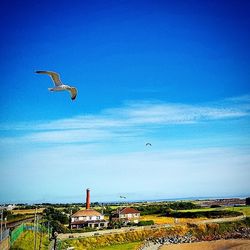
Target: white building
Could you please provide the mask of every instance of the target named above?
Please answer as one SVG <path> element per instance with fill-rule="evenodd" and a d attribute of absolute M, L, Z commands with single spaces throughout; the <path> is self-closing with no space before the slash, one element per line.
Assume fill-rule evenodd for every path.
<path fill-rule="evenodd" d="M 91 209 L 87 209 L 85 210 L 81 210 L 77 212 L 71 216 L 71 229 L 76 229 L 85 227 L 100 228 L 107 227 L 108 223 L 105 219 L 104 221 L 104 215 L 103 215 L 95 210 Z"/>
<path fill-rule="evenodd" d="M 119 209 L 112 213 L 111 218 L 114 221 L 120 221 L 126 223 L 130 222 L 137 223 L 139 222 L 140 218 L 140 212 L 134 208 L 126 207 L 127 208 L 123 208 Z"/>
<path fill-rule="evenodd" d="M 108 226 L 108 221 L 104 220 L 104 215 L 93 209 L 90 209 L 90 191 L 88 188 L 86 191 L 86 209 L 84 210 L 77 211 L 76 213 L 71 216 L 71 224 L 70 222 L 71 229 L 76 229 L 86 227 L 99 228 L 103 228 Z"/>

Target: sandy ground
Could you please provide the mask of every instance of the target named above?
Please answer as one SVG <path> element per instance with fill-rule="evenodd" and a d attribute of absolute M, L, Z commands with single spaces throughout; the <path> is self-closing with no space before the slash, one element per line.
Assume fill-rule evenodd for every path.
<path fill-rule="evenodd" d="M 160 250 L 250 250 L 250 240 L 233 239 L 231 240 L 221 240 L 205 242 L 190 243 L 171 245 L 167 245 L 160 247 Z"/>

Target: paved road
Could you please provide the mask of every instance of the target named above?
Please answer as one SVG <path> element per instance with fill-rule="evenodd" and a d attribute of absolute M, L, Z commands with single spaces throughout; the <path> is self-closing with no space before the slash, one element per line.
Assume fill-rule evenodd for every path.
<path fill-rule="evenodd" d="M 241 220 L 247 217 L 244 215 L 241 216 L 233 217 L 225 218 L 209 219 L 197 222 L 194 224 L 201 224 L 214 223 L 225 222 L 236 221 Z"/>
<path fill-rule="evenodd" d="M 138 230 L 147 229 L 152 228 L 149 226 L 145 227 L 126 227 L 118 229 L 113 229 L 101 230 L 92 232 L 78 233 L 60 234 L 58 236 L 59 239 L 64 239 L 74 237 L 74 238 L 83 237 L 87 237 L 101 235 L 114 234 L 121 233 Z"/>

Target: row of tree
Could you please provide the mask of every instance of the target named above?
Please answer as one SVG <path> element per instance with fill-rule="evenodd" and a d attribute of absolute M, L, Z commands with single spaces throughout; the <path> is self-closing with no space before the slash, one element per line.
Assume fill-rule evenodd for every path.
<path fill-rule="evenodd" d="M 167 210 L 171 209 L 174 210 L 183 210 L 196 209 L 201 207 L 191 202 L 176 202 L 172 203 L 159 205 L 146 205 L 137 207 L 135 208 L 141 212 L 141 215 L 160 214 L 165 214 Z"/>

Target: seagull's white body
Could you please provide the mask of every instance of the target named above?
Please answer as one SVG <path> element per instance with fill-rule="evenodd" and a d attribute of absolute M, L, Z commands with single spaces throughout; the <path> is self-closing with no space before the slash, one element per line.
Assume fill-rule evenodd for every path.
<path fill-rule="evenodd" d="M 36 73 L 41 74 L 46 74 L 50 76 L 55 85 L 56 86 L 52 88 L 48 88 L 49 91 L 63 91 L 67 90 L 69 91 L 71 95 L 71 99 L 74 100 L 76 98 L 77 94 L 77 89 L 74 87 L 67 85 L 66 85 L 61 82 L 59 74 L 55 72 L 49 71 L 36 71 Z"/>

